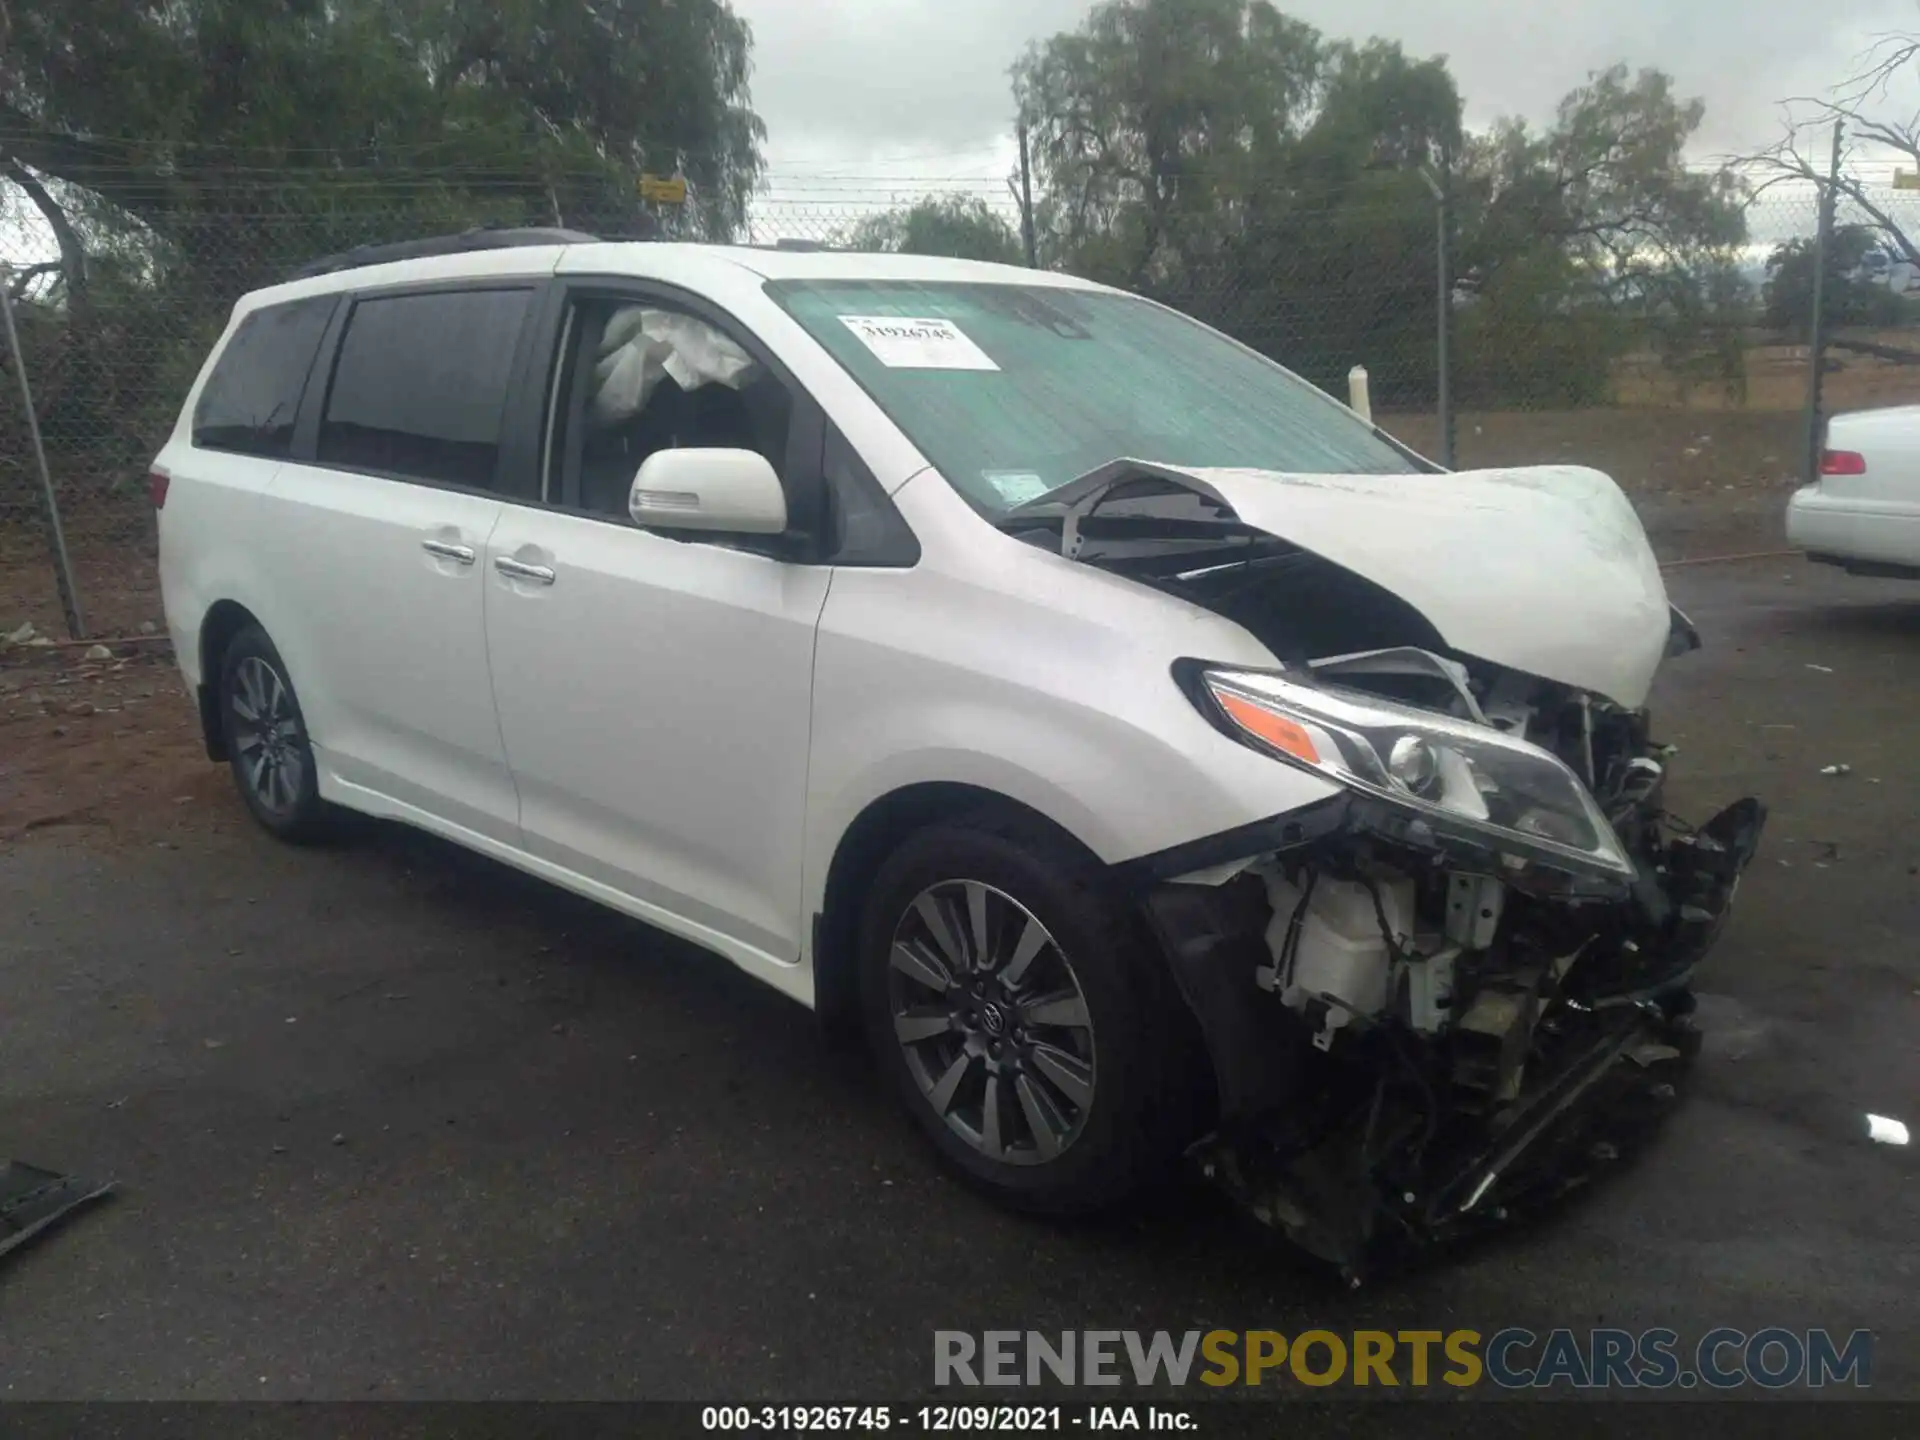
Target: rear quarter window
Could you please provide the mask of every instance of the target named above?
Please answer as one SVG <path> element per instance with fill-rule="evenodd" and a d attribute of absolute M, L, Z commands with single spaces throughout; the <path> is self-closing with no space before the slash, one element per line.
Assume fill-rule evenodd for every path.
<path fill-rule="evenodd" d="M 330 294 L 256 309 L 243 318 L 220 354 L 195 406 L 192 428 L 193 446 L 282 459 L 289 453 L 303 393 L 337 298 Z"/>

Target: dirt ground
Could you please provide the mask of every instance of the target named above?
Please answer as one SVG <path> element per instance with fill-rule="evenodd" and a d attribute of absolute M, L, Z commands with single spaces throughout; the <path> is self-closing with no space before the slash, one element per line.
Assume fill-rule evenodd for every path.
<path fill-rule="evenodd" d="M 222 807 L 224 772 L 207 763 L 193 708 L 165 643 L 121 643 L 104 658 L 91 658 L 93 648 L 9 646 L 0 656 L 0 845 L 37 831 L 85 829 L 101 841 L 166 836 L 204 822 Z"/>
<path fill-rule="evenodd" d="M 1808 346 L 1776 344 L 1750 347 L 1746 352 L 1745 390 L 1730 394 L 1721 383 L 1682 383 L 1651 354 L 1632 355 L 1615 365 L 1612 395 L 1615 404 L 1637 410 L 1663 406 L 1711 411 L 1740 409 L 1800 414 L 1805 404 L 1810 363 Z M 1882 407 L 1920 402 L 1920 368 L 1846 348 L 1847 342 L 1864 342 L 1920 355 L 1920 330 L 1898 328 L 1887 330 L 1847 330 L 1835 336 L 1825 358 L 1823 407 L 1829 411 Z"/>
<path fill-rule="evenodd" d="M 162 621 L 153 516 L 144 494 L 125 493 L 86 503 L 69 494 L 61 498 L 62 525 L 86 635 L 97 638 L 138 635 L 144 626 Z M 68 635 L 48 538 L 37 501 L 14 500 L 0 508 L 0 637 L 30 622 L 40 634 L 58 639 Z"/>

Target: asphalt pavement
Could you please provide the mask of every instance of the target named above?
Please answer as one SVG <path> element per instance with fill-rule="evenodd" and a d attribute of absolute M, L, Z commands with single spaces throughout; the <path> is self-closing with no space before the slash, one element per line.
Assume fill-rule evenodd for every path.
<path fill-rule="evenodd" d="M 1628 1328 L 1872 1328 L 1875 1395 L 1920 1398 L 1920 1153 L 1867 1140 L 1867 1112 L 1920 1122 L 1920 586 L 1852 579 L 1781 560 L 1674 570 L 1669 587 L 1705 633 L 1707 649 L 1671 664 L 1655 700 L 1664 738 L 1677 743 L 1675 807 L 1698 818 L 1749 792 L 1774 806 L 1768 836 L 1701 986 L 1708 1044 L 1693 1094 L 1651 1150 L 1563 1214 L 1410 1275 L 1347 1294 L 1293 1261 L 1195 1185 L 1093 1224 L 1053 1225 L 1003 1214 L 946 1177 L 858 1060 L 825 1048 L 808 1013 L 699 952 L 438 841 L 388 828 L 321 851 L 278 846 L 232 813 L 186 842 L 113 846 L 44 832 L 0 850 L 0 1153 L 120 1183 L 120 1194 L 0 1264 L 0 1397 L 23 1398 L 899 1398 L 931 1390 L 933 1330 Z"/>

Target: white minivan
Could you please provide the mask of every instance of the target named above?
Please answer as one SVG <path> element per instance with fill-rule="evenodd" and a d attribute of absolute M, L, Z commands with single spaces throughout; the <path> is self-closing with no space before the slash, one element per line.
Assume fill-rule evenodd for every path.
<path fill-rule="evenodd" d="M 1345 1270 L 1502 1219 L 1582 1181 L 1661 1111 L 1695 1046 L 1689 977 L 1715 938 L 1765 817 L 1748 799 L 1694 829 L 1669 820 L 1645 700 L 1662 659 L 1699 642 L 1668 600 L 1640 523 L 1611 479 L 1574 466 L 1447 474 L 1266 357 L 1160 304 L 1064 275 L 940 258 L 597 241 L 570 233 L 507 230 L 352 252 L 239 301 L 152 469 L 168 627 L 208 744 L 266 830 L 305 839 L 344 809 L 415 825 L 700 944 L 864 1038 L 906 1107 L 952 1166 L 1009 1204 L 1060 1213 L 1112 1204 L 1186 1154 L 1254 1214 Z"/>

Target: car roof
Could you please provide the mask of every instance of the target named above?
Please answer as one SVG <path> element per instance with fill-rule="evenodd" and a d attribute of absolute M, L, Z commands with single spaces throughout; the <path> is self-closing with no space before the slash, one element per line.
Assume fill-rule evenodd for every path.
<path fill-rule="evenodd" d="M 1080 289 L 1100 288 L 1092 282 L 1064 274 L 999 263 L 947 257 L 878 252 L 791 250 L 756 247 L 675 247 L 680 248 L 711 248 L 736 264 L 768 279 L 816 279 L 974 282 L 1005 283 Z"/>
<path fill-rule="evenodd" d="M 402 285 L 489 278 L 530 278 L 556 273 L 623 274 L 701 288 L 716 283 L 739 282 L 743 271 L 767 280 L 861 280 L 938 283 L 999 283 L 1063 289 L 1099 290 L 1108 288 L 1074 276 L 1004 264 L 932 256 L 644 241 L 599 241 L 466 251 L 335 269 L 249 292 L 236 308 L 243 311 L 315 295 Z"/>

